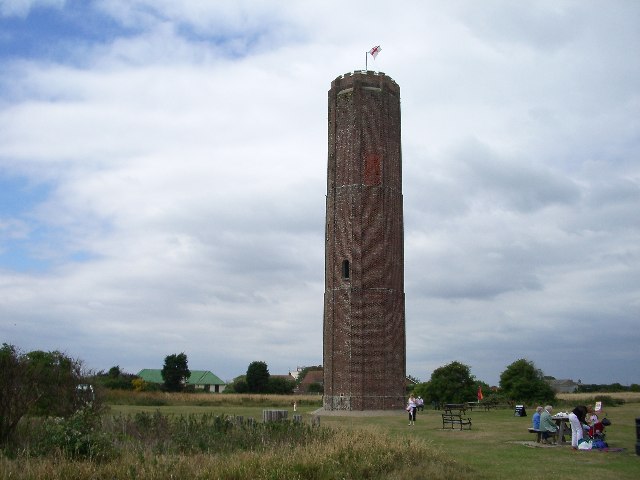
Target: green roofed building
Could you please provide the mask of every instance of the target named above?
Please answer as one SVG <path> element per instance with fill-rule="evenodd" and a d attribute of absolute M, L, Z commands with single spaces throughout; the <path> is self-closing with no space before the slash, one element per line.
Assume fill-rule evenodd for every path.
<path fill-rule="evenodd" d="M 210 371 L 198 370 L 191 370 L 191 374 L 187 381 L 187 385 L 193 386 L 196 391 L 210 392 L 219 393 L 223 391 L 226 385 L 222 380 Z M 143 369 L 136 375 L 146 382 L 160 384 L 164 383 L 160 369 Z"/>

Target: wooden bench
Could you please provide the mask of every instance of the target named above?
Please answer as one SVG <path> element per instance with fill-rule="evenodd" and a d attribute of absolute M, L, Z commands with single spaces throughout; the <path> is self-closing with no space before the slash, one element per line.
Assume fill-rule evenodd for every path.
<path fill-rule="evenodd" d="M 461 431 L 463 428 L 463 426 L 468 426 L 469 431 L 472 425 L 471 418 L 463 418 L 461 414 L 443 413 L 442 415 L 443 429 L 445 429 L 447 425 L 450 425 L 452 430 L 455 425 L 459 425 Z"/>
<path fill-rule="evenodd" d="M 544 431 L 545 430 L 541 430 L 532 428 L 528 428 L 529 433 L 535 433 L 536 435 L 536 442 L 539 443 L 542 441 L 542 435 Z M 551 438 L 552 436 L 553 438 L 553 442 L 556 443 L 557 441 L 557 432 L 547 432 Z"/>

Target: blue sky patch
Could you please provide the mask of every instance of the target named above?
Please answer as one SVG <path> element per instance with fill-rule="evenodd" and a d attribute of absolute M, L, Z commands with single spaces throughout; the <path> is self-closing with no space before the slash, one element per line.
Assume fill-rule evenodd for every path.
<path fill-rule="evenodd" d="M 0 172 L 0 216 L 4 217 L 20 215 L 32 209 L 33 206 L 45 200 L 49 194 L 51 190 L 50 186 L 42 183 L 34 183 L 25 177 L 20 177 L 4 176 Z"/>
<path fill-rule="evenodd" d="M 81 44 L 86 49 L 87 45 L 94 45 L 107 42 L 115 38 L 130 35 L 135 32 L 124 28 L 112 18 L 91 7 L 91 3 L 76 1 L 64 9 L 45 7 L 33 8 L 26 17 L 8 17 L 0 18 L 0 60 L 27 59 L 66 62 L 74 56 L 69 54 Z"/>
<path fill-rule="evenodd" d="M 32 233 L 37 227 L 33 219 L 29 219 L 29 212 L 38 204 L 46 199 L 50 191 L 50 186 L 42 184 L 35 184 L 24 177 L 14 177 L 0 175 L 0 222 L 5 225 L 0 231 L 0 269 L 6 269 L 20 271 L 42 271 L 48 269 L 50 265 L 48 261 L 33 255 Z M 23 238 L 12 231 L 14 222 L 27 224 L 27 237 Z"/>
<path fill-rule="evenodd" d="M 24 243 L 10 242 L 7 249 L 4 245 L 4 249 L 0 254 L 0 270 L 7 270 L 25 273 L 35 273 L 48 271 L 51 267 L 51 261 L 47 259 L 36 257 Z"/>

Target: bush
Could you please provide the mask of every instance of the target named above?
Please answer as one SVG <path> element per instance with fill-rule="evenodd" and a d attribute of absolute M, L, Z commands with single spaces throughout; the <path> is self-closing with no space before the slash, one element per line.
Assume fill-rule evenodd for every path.
<path fill-rule="evenodd" d="M 141 392 L 146 391 L 147 383 L 146 381 L 141 378 L 136 378 L 131 381 L 131 383 L 134 391 L 137 392 Z"/>
<path fill-rule="evenodd" d="M 140 379 L 133 375 L 121 375 L 115 378 L 111 377 L 96 377 L 95 382 L 96 384 L 100 385 L 104 388 L 111 389 L 130 390 L 134 389 L 135 386 L 133 382 L 140 380 L 144 382 L 144 380 Z"/>
<path fill-rule="evenodd" d="M 292 394 L 294 390 L 296 385 L 294 380 L 289 380 L 284 378 L 276 377 L 270 377 L 268 383 L 268 392 L 272 394 Z"/>
<path fill-rule="evenodd" d="M 248 393 L 249 389 L 248 385 L 245 379 L 241 378 L 236 380 L 232 383 L 228 385 L 225 389 L 223 393 L 231 394 L 236 393 L 242 394 L 243 393 Z"/>
<path fill-rule="evenodd" d="M 597 395 L 599 396 L 595 396 L 595 401 L 591 403 L 595 403 L 596 400 L 602 402 L 602 405 L 608 407 L 613 407 L 626 404 L 624 403 L 626 402 L 622 399 L 617 399 L 607 395 Z"/>
<path fill-rule="evenodd" d="M 505 395 L 499 393 L 490 393 L 484 396 L 483 400 L 479 402 L 482 405 L 496 406 L 501 405 L 511 405 L 514 403 L 508 399 Z"/>
<path fill-rule="evenodd" d="M 117 454 L 110 434 L 101 430 L 100 413 L 94 409 L 90 404 L 80 409 L 68 418 L 52 417 L 40 419 L 34 419 L 22 426 L 12 447 L 14 451 L 28 451 L 30 456 L 46 456 L 58 454 L 65 458 L 72 460 L 89 460 L 100 462 L 115 458 Z"/>

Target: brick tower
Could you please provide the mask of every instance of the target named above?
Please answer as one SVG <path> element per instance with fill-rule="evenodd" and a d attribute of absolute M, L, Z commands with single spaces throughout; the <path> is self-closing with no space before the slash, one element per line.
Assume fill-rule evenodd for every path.
<path fill-rule="evenodd" d="M 328 170 L 326 208 L 324 323 L 323 328 L 324 410 L 374 410 L 397 409 L 404 407 L 406 353 L 405 342 L 403 212 L 401 157 L 400 87 L 386 74 L 361 71 L 339 77 L 332 82 L 329 92 L 328 147 Z"/>

